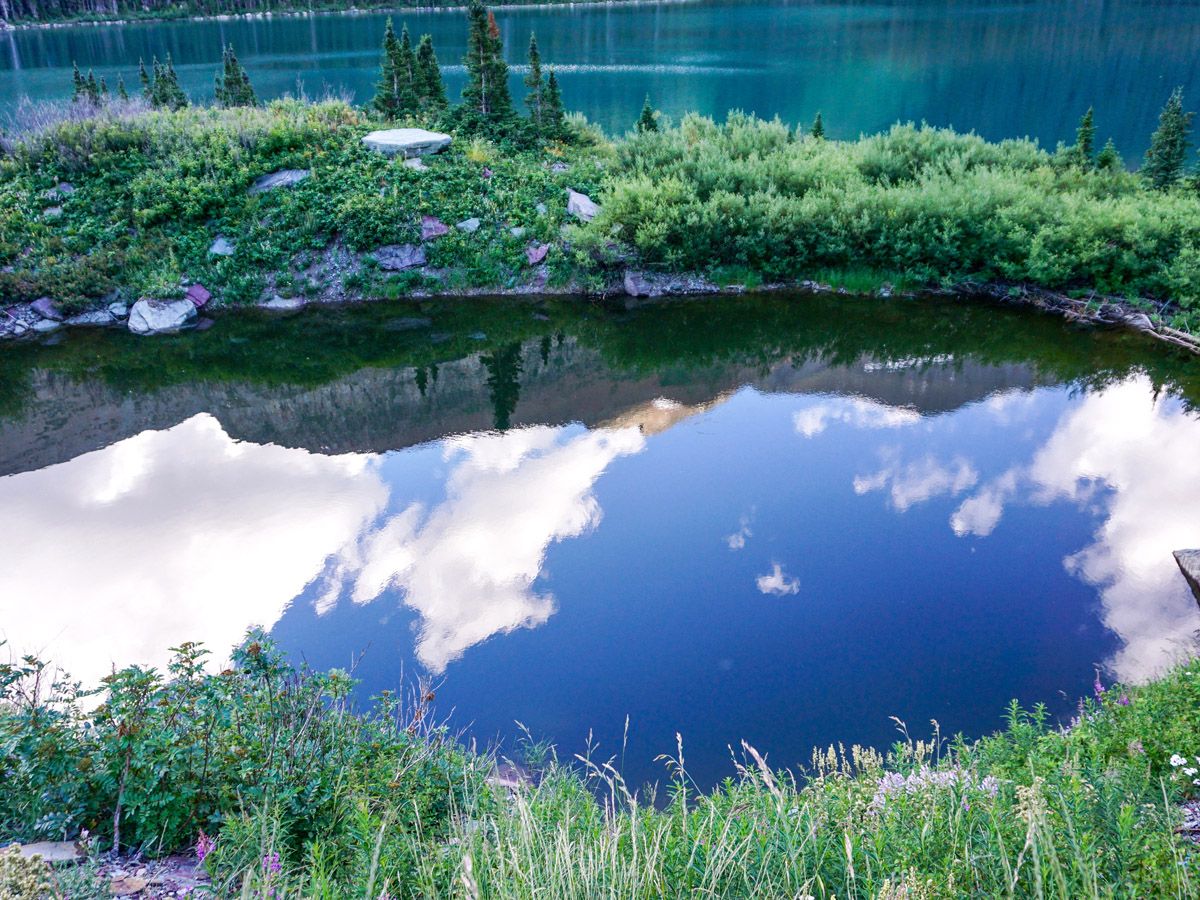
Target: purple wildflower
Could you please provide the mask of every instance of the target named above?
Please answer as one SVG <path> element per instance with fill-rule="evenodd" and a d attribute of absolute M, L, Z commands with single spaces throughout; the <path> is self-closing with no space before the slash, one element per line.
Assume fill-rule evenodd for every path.
<path fill-rule="evenodd" d="M 263 857 L 262 862 L 263 871 L 271 875 L 280 873 L 282 869 L 279 854 L 273 852 Z"/>
<path fill-rule="evenodd" d="M 1122 706 L 1129 706 L 1131 703 L 1131 701 L 1127 694 L 1122 693 L 1118 700 L 1118 704 Z"/>
<path fill-rule="evenodd" d="M 197 861 L 202 863 L 207 856 L 215 849 L 215 840 L 201 830 L 196 843 L 195 852 Z"/>
<path fill-rule="evenodd" d="M 1100 679 L 1098 668 L 1096 671 L 1094 683 L 1093 687 L 1094 693 L 1097 699 L 1101 699 L 1106 690 Z"/>

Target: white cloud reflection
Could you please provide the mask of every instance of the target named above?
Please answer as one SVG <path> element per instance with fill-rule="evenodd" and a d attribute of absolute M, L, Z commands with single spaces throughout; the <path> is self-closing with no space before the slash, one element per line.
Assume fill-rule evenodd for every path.
<path fill-rule="evenodd" d="M 774 563 L 771 572 L 757 577 L 756 582 L 757 589 L 763 594 L 777 596 L 795 595 L 799 592 L 800 586 L 799 579 L 786 575 L 779 563 Z"/>
<path fill-rule="evenodd" d="M 945 494 L 956 495 L 973 486 L 978 480 L 978 473 L 964 457 L 956 457 L 947 463 L 941 463 L 931 455 L 907 464 L 903 463 L 895 451 L 884 452 L 885 466 L 871 475 L 854 477 L 853 488 L 858 495 L 888 488 L 891 505 L 901 513 L 914 505 Z"/>
<path fill-rule="evenodd" d="M 859 397 L 829 399 L 804 408 L 793 415 L 793 423 L 796 431 L 808 439 L 822 433 L 832 423 L 845 423 L 857 428 L 881 429 L 902 427 L 919 422 L 921 417 L 915 410 L 887 405 Z"/>

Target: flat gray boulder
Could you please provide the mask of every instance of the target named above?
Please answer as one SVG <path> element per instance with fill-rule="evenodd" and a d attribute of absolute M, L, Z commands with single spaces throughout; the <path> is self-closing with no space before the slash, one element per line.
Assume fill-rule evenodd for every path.
<path fill-rule="evenodd" d="M 175 332 L 185 327 L 195 319 L 197 314 L 195 306 L 190 299 L 168 300 L 160 300 L 144 298 L 138 300 L 129 311 L 128 328 L 133 334 L 148 335 Z"/>
<path fill-rule="evenodd" d="M 373 254 L 381 269 L 389 271 L 395 271 L 424 266 L 427 261 L 424 247 L 411 244 L 389 245 L 377 249 Z"/>
<path fill-rule="evenodd" d="M 306 299 L 298 297 L 291 297 L 285 298 L 278 295 L 274 295 L 269 299 L 261 301 L 257 304 L 259 308 L 276 311 L 296 311 L 304 308 L 306 304 Z"/>
<path fill-rule="evenodd" d="M 1174 556 L 1177 563 L 1198 602 L 1200 602 L 1200 549 L 1174 551 Z"/>
<path fill-rule="evenodd" d="M 253 194 L 258 194 L 282 187 L 290 187 L 304 180 L 310 176 L 310 170 L 292 169 L 282 170 L 259 177 L 250 187 L 248 193 Z"/>
<path fill-rule="evenodd" d="M 49 297 L 41 297 L 30 303 L 30 308 L 42 318 L 57 321 L 61 321 L 65 318 L 57 303 Z"/>
<path fill-rule="evenodd" d="M 208 251 L 209 255 L 218 256 L 232 256 L 235 251 L 235 245 L 224 236 L 218 236 L 210 246 Z"/>
<path fill-rule="evenodd" d="M 456 223 L 455 227 L 460 230 L 467 233 L 473 233 L 477 231 L 481 224 L 481 220 L 477 217 L 473 217 Z"/>
<path fill-rule="evenodd" d="M 71 317 L 66 320 L 66 325 L 77 326 L 105 326 L 113 324 L 116 320 L 113 314 L 107 309 L 101 309 L 82 313 Z"/>
<path fill-rule="evenodd" d="M 399 128 L 371 132 L 362 138 L 363 144 L 369 149 L 391 156 L 415 157 L 437 153 L 450 145 L 452 138 L 448 135 L 417 128 Z"/>
<path fill-rule="evenodd" d="M 568 197 L 567 212 L 584 222 L 591 221 L 600 211 L 600 207 L 587 195 L 568 189 Z"/>
<path fill-rule="evenodd" d="M 654 288 L 651 284 L 641 272 L 631 270 L 627 270 L 624 274 L 623 281 L 623 286 L 626 294 L 631 297 L 651 297 L 654 293 Z"/>

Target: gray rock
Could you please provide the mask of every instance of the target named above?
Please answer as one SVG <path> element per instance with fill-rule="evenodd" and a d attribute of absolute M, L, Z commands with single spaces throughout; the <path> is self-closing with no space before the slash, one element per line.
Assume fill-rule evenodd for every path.
<path fill-rule="evenodd" d="M 142 298 L 135 303 L 129 312 L 128 325 L 130 331 L 135 334 L 146 335 L 176 332 L 185 327 L 197 317 L 196 306 L 189 299 L 169 300 Z"/>
<path fill-rule="evenodd" d="M 557 174 L 564 173 L 568 171 L 570 167 L 567 163 L 561 162 L 555 162 L 550 167 L 550 172 Z"/>
<path fill-rule="evenodd" d="M 373 253 L 381 269 L 395 271 L 424 266 L 427 262 L 425 250 L 422 246 L 409 244 L 391 245 L 381 247 Z"/>
<path fill-rule="evenodd" d="M 39 333 L 46 333 L 58 330 L 58 329 L 64 326 L 62 322 L 50 319 L 40 319 L 32 325 L 32 330 Z"/>
<path fill-rule="evenodd" d="M 450 228 L 436 217 L 427 215 L 422 218 L 421 232 L 422 240 L 427 241 L 435 239 L 448 233 Z"/>
<path fill-rule="evenodd" d="M 233 243 L 223 236 L 218 236 L 211 245 L 208 251 L 209 255 L 218 256 L 232 256 L 235 252 L 235 247 Z"/>
<path fill-rule="evenodd" d="M 539 264 L 545 259 L 549 249 L 549 245 L 542 243 L 533 243 L 528 246 L 525 251 L 527 260 L 530 266 Z"/>
<path fill-rule="evenodd" d="M 50 297 L 41 297 L 30 303 L 30 308 L 42 318 L 60 322 L 65 318 L 59 307 Z"/>
<path fill-rule="evenodd" d="M 627 270 L 624 275 L 623 282 L 623 286 L 626 294 L 631 297 L 649 297 L 653 295 L 654 291 L 651 285 L 642 273 L 631 270 Z"/>
<path fill-rule="evenodd" d="M 412 157 L 436 153 L 450 145 L 452 138 L 448 135 L 417 128 L 399 128 L 371 132 L 362 138 L 362 143 L 369 149 L 391 156 L 400 155 L 406 157 Z"/>
<path fill-rule="evenodd" d="M 568 189 L 568 197 L 567 212 L 585 222 L 591 221 L 600 211 L 600 207 L 587 195 Z"/>
<path fill-rule="evenodd" d="M 249 194 L 260 194 L 281 187 L 290 187 L 304 180 L 310 176 L 310 170 L 288 169 L 282 170 L 259 177 L 251 186 L 248 191 Z"/>
<path fill-rule="evenodd" d="M 64 199 L 75 193 L 75 188 L 70 182 L 60 182 L 54 187 L 45 192 L 46 199 L 55 200 Z"/>
<path fill-rule="evenodd" d="M 457 223 L 455 227 L 460 230 L 469 233 L 473 233 L 477 231 L 481 224 L 481 220 L 475 216 Z"/>
<path fill-rule="evenodd" d="M 122 301 L 114 301 L 108 305 L 107 310 L 115 319 L 125 319 L 128 315 L 128 305 Z"/>
<path fill-rule="evenodd" d="M 1174 551 L 1174 557 L 1179 567 L 1199 604 L 1200 602 L 1200 549 Z"/>
<path fill-rule="evenodd" d="M 77 326 L 105 326 L 113 324 L 117 319 L 106 309 L 88 311 L 71 317 L 66 320 L 66 325 Z"/>
<path fill-rule="evenodd" d="M 20 855 L 25 858 L 30 858 L 38 856 L 48 863 L 67 862 L 79 861 L 84 855 L 74 842 L 66 841 L 45 841 L 33 843 L 18 845 Z"/>
<path fill-rule="evenodd" d="M 412 157 L 404 160 L 403 165 L 406 168 L 416 171 L 428 171 L 429 167 L 418 157 Z"/>
<path fill-rule="evenodd" d="M 302 309 L 306 306 L 306 301 L 304 298 L 294 297 L 285 298 L 275 293 L 270 299 L 261 301 L 257 304 L 259 308 L 275 311 L 296 311 Z"/>
<path fill-rule="evenodd" d="M 535 206 L 535 210 L 540 216 L 544 216 L 548 214 L 548 208 L 546 204 L 542 202 L 540 202 Z"/>
<path fill-rule="evenodd" d="M 1129 326 L 1138 330 L 1147 331 L 1155 331 L 1153 321 L 1145 313 L 1135 313 L 1128 316 L 1125 320 Z"/>
<path fill-rule="evenodd" d="M 519 226 L 515 226 L 509 229 L 511 235 L 515 238 L 522 238 L 526 233 L 526 228 Z"/>
<path fill-rule="evenodd" d="M 52 206 L 43 210 L 43 218 L 48 219 L 56 219 L 62 216 L 63 212 L 63 208 L 60 206 Z"/>

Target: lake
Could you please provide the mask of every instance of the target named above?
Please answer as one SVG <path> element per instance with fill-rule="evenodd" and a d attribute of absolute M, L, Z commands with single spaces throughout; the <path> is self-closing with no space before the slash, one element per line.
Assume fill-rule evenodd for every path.
<path fill-rule="evenodd" d="M 1065 720 L 1095 679 L 1141 681 L 1195 647 L 1200 612 L 1170 554 L 1200 544 L 1200 358 L 1178 356 L 1133 333 L 1086 329 L 1027 311 L 935 299 L 886 301 L 797 295 L 745 296 L 616 308 L 556 301 L 448 300 L 312 309 L 289 319 L 226 313 L 208 331 L 154 339 L 77 330 L 0 352 L 0 525 L 7 563 L 0 570 L 0 632 L 14 651 L 36 650 L 92 684 L 116 662 L 164 665 L 170 645 L 204 640 L 220 660 L 252 625 L 267 629 L 296 662 L 356 668 L 361 698 L 423 678 L 436 685 L 437 712 L 468 737 L 514 752 L 524 728 L 568 757 L 593 743 L 600 758 L 617 757 L 634 785 L 665 776 L 654 756 L 674 751 L 680 733 L 689 770 L 705 787 L 733 772 L 729 749 L 745 738 L 778 765 L 806 764 L 812 748 L 840 741 L 885 746 L 897 737 L 893 715 L 924 737 L 936 718 L 945 734 L 978 735 L 1000 726 L 1008 700 L 1045 703 Z"/>
<path fill-rule="evenodd" d="M 617 133 L 631 127 L 646 96 L 672 117 L 692 110 L 721 117 L 732 107 L 807 125 L 820 110 L 830 136 L 848 139 L 904 119 L 973 130 L 991 139 L 1031 135 L 1048 147 L 1073 140 L 1077 119 L 1090 104 L 1096 107 L 1099 144 L 1112 137 L 1128 162 L 1138 162 L 1170 90 L 1181 84 L 1190 100 L 1200 97 L 1200 3 L 1157 0 L 1084 0 L 860 2 L 739 2 L 704 0 L 682 3 L 498 9 L 498 18 L 510 62 L 523 62 L 530 31 L 537 31 L 543 62 L 559 71 L 567 105 Z M 72 61 L 105 77 L 114 88 L 118 74 L 135 90 L 137 59 L 172 54 L 184 88 L 197 100 L 210 101 L 223 43 L 232 42 L 262 98 L 295 91 L 348 93 L 363 103 L 374 93 L 384 13 L 26 30 L 0 34 L 0 113 L 12 111 L 21 96 L 44 99 L 70 96 Z M 465 24 L 462 11 L 394 13 L 416 35 L 432 33 L 453 98 L 458 96 L 464 79 Z M 513 72 L 514 98 L 527 93 Z"/>

